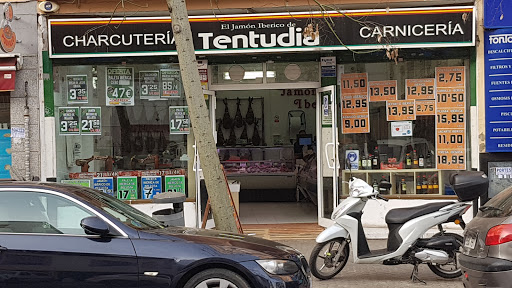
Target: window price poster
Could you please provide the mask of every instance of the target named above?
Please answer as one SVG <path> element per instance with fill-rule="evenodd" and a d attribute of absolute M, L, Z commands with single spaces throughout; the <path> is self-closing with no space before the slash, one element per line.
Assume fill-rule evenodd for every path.
<path fill-rule="evenodd" d="M 90 187 L 90 180 L 88 179 L 64 179 L 66 180 L 61 180 L 61 183 L 75 185 L 86 187 Z"/>
<path fill-rule="evenodd" d="M 369 92 L 370 102 L 374 102 L 392 100 L 397 100 L 397 80 L 387 80 L 383 81 L 369 81 Z"/>
<path fill-rule="evenodd" d="M 188 106 L 169 106 L 169 118 L 170 134 L 190 134 L 190 123 Z"/>
<path fill-rule="evenodd" d="M 177 98 L 181 97 L 181 78 L 180 71 L 175 69 L 163 69 L 159 71 L 161 75 L 162 97 Z"/>
<path fill-rule="evenodd" d="M 369 108 L 368 85 L 368 73 L 351 73 L 349 74 L 341 74 L 341 79 L 342 123 L 342 134 L 366 133 L 370 133 L 369 118 Z"/>
<path fill-rule="evenodd" d="M 139 71 L 139 87 L 140 99 L 155 100 L 160 98 L 160 71 Z"/>
<path fill-rule="evenodd" d="M 391 100 L 387 101 L 386 100 L 387 121 L 399 121 L 414 120 L 416 119 L 415 106 L 415 100 Z"/>
<path fill-rule="evenodd" d="M 79 107 L 58 107 L 59 123 L 59 135 L 80 135 L 79 122 Z"/>
<path fill-rule="evenodd" d="M 466 101 L 465 66 L 456 66 L 454 67 L 436 67 L 435 79 L 436 93 L 435 101 L 436 105 L 436 111 L 435 115 L 436 121 L 436 155 L 437 169 L 454 170 L 466 170 Z"/>
<path fill-rule="evenodd" d="M 125 177 L 117 177 L 117 198 L 123 200 L 130 200 L 137 199 L 137 194 L 138 188 L 137 177 L 127 176 Z"/>
<path fill-rule="evenodd" d="M 87 79 L 87 75 L 66 75 L 67 91 L 67 98 L 68 104 L 81 103 L 88 103 L 88 92 Z"/>
<path fill-rule="evenodd" d="M 435 84 L 435 78 L 423 78 L 421 79 L 406 79 L 405 89 L 406 93 L 406 99 L 409 100 L 428 100 L 426 99 L 435 100 L 435 90 L 434 92 Z"/>
<path fill-rule="evenodd" d="M 99 190 L 111 196 L 115 197 L 114 192 L 114 182 L 113 177 L 95 177 L 91 180 L 93 180 L 92 188 Z"/>
<path fill-rule="evenodd" d="M 185 194 L 185 176 L 183 175 L 174 175 L 172 176 L 165 176 L 165 192 L 179 192 Z"/>
<path fill-rule="evenodd" d="M 101 107 L 80 107 L 80 135 L 101 135 Z"/>
<path fill-rule="evenodd" d="M 106 106 L 134 106 L 134 69 L 131 67 L 108 67 L 106 74 Z"/>
<path fill-rule="evenodd" d="M 162 177 L 158 176 L 141 176 L 141 187 L 142 195 L 143 199 L 153 199 L 154 196 L 162 192 Z"/>

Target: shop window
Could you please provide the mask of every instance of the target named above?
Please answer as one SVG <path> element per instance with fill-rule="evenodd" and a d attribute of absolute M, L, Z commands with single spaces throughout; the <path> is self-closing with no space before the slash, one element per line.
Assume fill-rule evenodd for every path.
<path fill-rule="evenodd" d="M 131 64 L 124 65 L 54 66 L 54 93 L 56 116 L 56 135 L 58 179 L 103 190 L 107 193 L 122 199 L 150 199 L 157 193 L 169 190 L 187 193 L 185 180 L 188 163 L 187 141 L 190 131 L 190 121 L 178 64 Z"/>
<path fill-rule="evenodd" d="M 393 184 L 391 191 L 381 191 L 381 193 L 394 195 L 409 194 L 454 195 L 447 182 L 451 171 L 471 168 L 468 145 L 470 136 L 469 122 L 469 90 L 468 61 L 463 59 L 445 59 L 443 60 L 415 60 L 399 62 L 344 64 L 344 74 L 361 73 L 361 79 L 354 76 L 360 86 L 362 82 L 368 90 L 368 96 L 365 100 L 368 106 L 367 113 L 360 113 L 359 105 L 361 100 L 357 97 L 343 97 L 350 94 L 345 88 L 354 86 L 351 79 L 341 77 L 339 112 L 338 118 L 340 130 L 340 153 L 342 159 L 352 151 L 359 154 L 359 164 L 351 166 L 358 168 L 350 172 L 347 168 L 342 174 L 346 181 L 351 172 L 376 187 L 383 178 Z M 436 73 L 436 69 L 460 69 L 461 73 L 446 73 L 447 78 L 453 76 L 454 80 L 459 77 L 465 78 L 465 82 L 451 94 L 447 92 L 451 88 L 444 88 L 435 83 L 450 83 L 440 72 Z M 444 98 L 454 96 L 456 99 L 449 103 Z M 344 185 L 343 194 L 348 193 L 348 186 Z M 365 129 L 369 127 L 369 133 L 360 129 L 363 124 Z M 406 100 L 413 100 L 412 105 L 402 102 Z M 349 115 L 364 115 L 353 118 Z M 343 163 L 344 168 L 349 163 Z"/>

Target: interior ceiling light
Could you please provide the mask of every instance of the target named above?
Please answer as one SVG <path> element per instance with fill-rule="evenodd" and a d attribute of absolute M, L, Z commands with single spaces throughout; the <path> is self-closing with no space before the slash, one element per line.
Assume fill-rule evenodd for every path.
<path fill-rule="evenodd" d="M 232 81 L 236 81 L 239 82 L 243 79 L 244 79 L 245 74 L 245 70 L 242 66 L 238 65 L 234 65 L 230 67 L 228 71 L 229 75 L 229 77 Z"/>
<path fill-rule="evenodd" d="M 287 79 L 293 81 L 298 79 L 301 75 L 301 69 L 299 65 L 295 64 L 290 64 L 288 65 L 287 65 L 284 71 L 284 73 Z"/>

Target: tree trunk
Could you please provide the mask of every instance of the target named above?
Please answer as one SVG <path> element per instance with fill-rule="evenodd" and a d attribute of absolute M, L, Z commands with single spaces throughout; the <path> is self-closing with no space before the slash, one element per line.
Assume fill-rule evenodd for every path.
<path fill-rule="evenodd" d="M 215 223 L 217 229 L 237 233 L 238 230 L 234 216 L 234 208 L 231 204 L 228 192 L 228 186 L 222 171 L 214 140 L 212 128 L 200 81 L 190 25 L 185 0 L 166 0 L 172 19 L 172 28 L 174 36 L 186 98 L 201 165 L 210 201 Z"/>

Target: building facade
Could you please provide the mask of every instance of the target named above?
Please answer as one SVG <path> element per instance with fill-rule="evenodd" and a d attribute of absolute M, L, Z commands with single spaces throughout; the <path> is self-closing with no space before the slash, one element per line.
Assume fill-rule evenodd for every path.
<path fill-rule="evenodd" d="M 211 113 L 212 129 L 217 143 L 219 157 L 229 179 L 239 182 L 241 201 L 297 201 L 305 198 L 318 205 L 318 223 L 327 226 L 334 203 L 349 193 L 345 182 L 352 173 L 374 185 L 383 180 L 392 181 L 393 189 L 383 192 L 393 199 L 380 213 L 389 208 L 409 206 L 424 202 L 456 198 L 447 183 L 449 172 L 478 168 L 478 150 L 472 140 L 476 138 L 474 110 L 476 106 L 476 56 L 477 10 L 472 2 L 461 2 L 456 6 L 444 6 L 435 2 L 389 2 L 388 6 L 367 8 L 369 4 L 354 1 L 327 8 L 294 1 L 294 6 L 271 7 L 264 3 L 219 2 L 219 7 L 211 8 L 209 1 L 193 1 L 189 6 L 191 27 L 206 101 Z M 167 6 L 159 0 L 116 9 L 116 2 L 88 3 L 60 3 L 57 12 L 41 13 L 40 22 L 48 33 L 43 35 L 44 75 L 42 82 L 51 86 L 44 94 L 42 161 L 42 177 L 94 187 L 134 204 L 146 202 L 163 190 L 182 192 L 193 200 L 200 189 L 194 171 L 194 137 L 184 93 Z"/>

